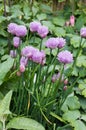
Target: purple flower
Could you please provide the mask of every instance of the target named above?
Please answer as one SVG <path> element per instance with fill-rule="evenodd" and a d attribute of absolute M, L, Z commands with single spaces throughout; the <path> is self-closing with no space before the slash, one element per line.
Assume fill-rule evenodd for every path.
<path fill-rule="evenodd" d="M 39 26 L 38 31 L 37 31 L 39 35 L 41 38 L 45 38 L 49 32 L 47 27 L 45 26 Z"/>
<path fill-rule="evenodd" d="M 18 25 L 15 29 L 15 32 L 16 36 L 20 37 L 24 37 L 27 33 L 27 28 L 26 27 L 22 25 Z"/>
<path fill-rule="evenodd" d="M 60 48 L 64 47 L 66 43 L 66 40 L 63 38 L 56 38 L 57 43 L 57 47 Z"/>
<path fill-rule="evenodd" d="M 10 50 L 10 55 L 13 59 L 14 58 L 18 55 L 17 54 L 16 50 Z"/>
<path fill-rule="evenodd" d="M 16 29 L 18 25 L 14 23 L 10 23 L 8 26 L 8 32 L 15 35 L 16 33 L 15 29 Z"/>
<path fill-rule="evenodd" d="M 45 46 L 52 49 L 57 48 L 57 42 L 56 38 L 50 38 L 46 41 L 45 45 L 47 45 Z"/>
<path fill-rule="evenodd" d="M 70 52 L 66 50 L 64 51 L 59 52 L 58 56 L 58 60 L 63 63 L 65 64 L 70 63 L 73 61 L 73 55 L 70 53 L 72 52 Z"/>
<path fill-rule="evenodd" d="M 13 43 L 14 47 L 17 47 L 15 48 L 19 47 L 20 42 L 20 38 L 18 37 L 14 37 L 13 39 Z"/>
<path fill-rule="evenodd" d="M 82 27 L 84 28 L 81 28 L 80 33 L 81 37 L 86 38 L 86 27 Z"/>
<path fill-rule="evenodd" d="M 38 63 L 44 65 L 45 61 L 45 55 L 44 51 L 38 51 L 35 53 L 33 53 L 32 57 L 32 61 L 36 63 Z"/>
<path fill-rule="evenodd" d="M 24 65 L 25 67 L 27 65 L 28 59 L 29 58 L 27 58 L 23 56 L 22 56 L 20 60 L 20 64 Z"/>
<path fill-rule="evenodd" d="M 30 24 L 30 30 L 31 32 L 35 32 L 38 31 L 39 26 L 41 26 L 41 23 L 36 21 L 32 22 Z"/>
<path fill-rule="evenodd" d="M 30 59 L 31 59 L 33 54 L 37 51 L 39 50 L 31 46 L 26 46 L 26 47 L 22 49 L 21 54 L 21 55 L 29 58 Z"/>

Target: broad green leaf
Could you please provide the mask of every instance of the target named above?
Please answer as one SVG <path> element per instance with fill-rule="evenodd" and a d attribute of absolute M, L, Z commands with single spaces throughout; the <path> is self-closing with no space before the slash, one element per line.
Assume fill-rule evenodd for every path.
<path fill-rule="evenodd" d="M 11 99 L 12 95 L 12 91 L 9 91 L 0 103 L 0 116 L 2 116 L 6 114 L 10 114 L 11 113 L 9 109 Z"/>
<path fill-rule="evenodd" d="M 80 119 L 81 119 L 86 122 L 86 115 L 84 115 L 82 114 Z"/>
<path fill-rule="evenodd" d="M 52 31 L 50 32 L 54 31 L 55 27 L 55 25 L 50 21 L 42 21 L 43 25 L 47 26 L 49 29 L 49 31 Z"/>
<path fill-rule="evenodd" d="M 80 104 L 77 97 L 75 96 L 69 96 L 71 97 L 67 97 L 67 98 L 63 105 L 62 106 L 61 110 L 64 112 L 67 112 L 69 110 L 75 110 L 80 108 Z"/>
<path fill-rule="evenodd" d="M 65 121 L 71 122 L 79 118 L 80 116 L 80 112 L 77 110 L 73 110 L 75 111 L 67 111 L 67 112 L 62 115 L 64 116 L 62 116 Z"/>
<path fill-rule="evenodd" d="M 77 60 L 76 65 L 79 67 L 83 66 L 86 67 L 86 56 L 84 55 L 82 55 L 78 57 Z"/>
<path fill-rule="evenodd" d="M 34 120 L 29 118 L 21 117 L 16 117 L 18 118 L 14 118 L 8 123 L 6 128 L 8 129 L 9 128 L 21 129 L 28 130 L 45 130 L 43 126 L 41 124 Z"/>
<path fill-rule="evenodd" d="M 7 19 L 3 16 L 0 16 L 0 23 L 6 20 Z"/>
<path fill-rule="evenodd" d="M 2 122 L 0 122 L 0 130 L 2 130 L 3 129 Z"/>
<path fill-rule="evenodd" d="M 65 20 L 63 18 L 59 17 L 53 19 L 53 23 L 56 25 L 63 26 L 65 25 Z"/>
<path fill-rule="evenodd" d="M 74 48 L 75 48 L 79 47 L 80 43 L 80 38 L 81 40 L 80 36 L 74 35 L 71 39 L 70 44 L 71 42 L 71 46 L 72 44 Z"/>
<path fill-rule="evenodd" d="M 47 19 L 47 15 L 42 13 L 43 14 L 39 14 L 38 13 L 37 18 L 39 21 L 41 20 L 43 20 Z"/>
<path fill-rule="evenodd" d="M 54 31 L 55 35 L 59 37 L 64 36 L 66 35 L 66 31 L 62 28 L 60 27 L 56 27 Z"/>
<path fill-rule="evenodd" d="M 86 130 L 86 126 L 85 125 L 82 121 L 78 120 L 77 120 L 73 122 L 72 123 L 73 128 L 74 126 L 74 130 Z"/>
<path fill-rule="evenodd" d="M 5 62 L 1 63 L 0 64 L 0 86 L 4 81 L 4 79 L 6 75 L 10 70 L 13 65 L 14 61 L 10 56 Z"/>

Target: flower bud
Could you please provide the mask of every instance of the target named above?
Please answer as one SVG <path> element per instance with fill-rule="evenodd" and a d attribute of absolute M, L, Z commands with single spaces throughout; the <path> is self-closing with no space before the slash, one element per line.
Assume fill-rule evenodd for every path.
<path fill-rule="evenodd" d="M 63 89 L 65 92 L 67 90 L 67 86 L 64 86 Z"/>
<path fill-rule="evenodd" d="M 64 82 L 65 85 L 69 84 L 68 83 L 68 79 L 65 79 Z"/>
<path fill-rule="evenodd" d="M 22 63 L 20 66 L 20 72 L 23 73 L 25 71 L 25 67 Z"/>

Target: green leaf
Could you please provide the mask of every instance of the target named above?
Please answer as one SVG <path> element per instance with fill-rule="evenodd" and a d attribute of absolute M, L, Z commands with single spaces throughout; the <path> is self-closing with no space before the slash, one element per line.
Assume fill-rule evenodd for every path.
<path fill-rule="evenodd" d="M 45 130 L 43 126 L 39 123 L 36 121 L 32 119 L 21 117 L 16 117 L 18 118 L 14 118 L 8 123 L 6 128 L 8 129 L 9 128 L 21 129 L 28 130 Z"/>
<path fill-rule="evenodd" d="M 49 31 L 52 31 L 50 32 L 54 31 L 55 27 L 55 25 L 50 21 L 42 21 L 43 25 L 47 26 L 49 29 Z"/>
<path fill-rule="evenodd" d="M 80 108 L 80 104 L 77 97 L 75 96 L 69 96 L 71 97 L 67 97 L 67 98 L 63 105 L 62 106 L 61 110 L 64 112 L 68 111 L 69 110 L 75 110 Z"/>
<path fill-rule="evenodd" d="M 77 120 L 73 122 L 72 123 L 73 128 L 74 126 L 74 130 L 86 130 L 86 126 L 85 125 L 82 121 L 78 120 Z"/>
<path fill-rule="evenodd" d="M 67 111 L 67 112 L 62 115 L 64 116 L 62 116 L 65 121 L 71 122 L 79 118 L 80 116 L 80 112 L 77 110 L 73 110 L 75 111 Z"/>
<path fill-rule="evenodd" d="M 4 116 L 6 114 L 10 114 L 11 112 L 9 110 L 10 103 L 12 95 L 12 91 L 9 91 L 0 103 L 0 116 Z"/>
<path fill-rule="evenodd" d="M 6 75 L 9 71 L 13 65 L 14 61 L 14 58 L 13 60 L 10 56 L 5 62 L 1 63 L 0 64 L 0 86 L 4 81 L 4 79 Z"/>
<path fill-rule="evenodd" d="M 43 14 L 39 14 L 38 13 L 37 18 L 39 21 L 42 20 L 47 19 L 47 15 L 42 13 Z"/>
<path fill-rule="evenodd" d="M 81 37 L 80 39 L 80 36 L 75 35 L 71 38 L 71 42 L 70 40 L 71 46 L 72 44 L 74 48 L 80 47 L 79 46 Z"/>
<path fill-rule="evenodd" d="M 84 115 L 82 114 L 80 119 L 81 119 L 86 122 L 86 115 Z"/>
<path fill-rule="evenodd" d="M 59 17 L 53 19 L 53 23 L 56 25 L 63 26 L 65 25 L 65 20 L 63 18 Z"/>
<path fill-rule="evenodd" d="M 82 55 L 78 57 L 77 60 L 76 65 L 79 67 L 83 66 L 86 67 L 86 56 L 84 55 Z"/>
<path fill-rule="evenodd" d="M 67 35 L 66 34 L 66 33 L 64 29 L 60 27 L 56 27 L 54 31 L 55 35 L 59 37 Z"/>

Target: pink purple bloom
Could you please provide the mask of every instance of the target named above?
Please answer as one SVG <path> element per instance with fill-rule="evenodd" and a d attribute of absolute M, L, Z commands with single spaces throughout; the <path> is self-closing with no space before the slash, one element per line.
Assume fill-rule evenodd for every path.
<path fill-rule="evenodd" d="M 57 47 L 60 48 L 64 47 L 66 43 L 66 40 L 63 38 L 56 38 L 57 43 Z"/>
<path fill-rule="evenodd" d="M 25 66 L 26 66 L 28 62 L 28 58 L 27 58 L 23 56 L 22 56 L 20 60 L 20 64 L 21 64 Z"/>
<path fill-rule="evenodd" d="M 41 38 L 45 38 L 49 32 L 47 27 L 45 26 L 39 26 L 38 31 L 37 31 L 39 35 Z"/>
<path fill-rule="evenodd" d="M 44 65 L 45 61 L 45 55 L 44 51 L 38 51 L 35 53 L 33 53 L 32 57 L 32 61 L 36 63 L 38 63 Z"/>
<path fill-rule="evenodd" d="M 20 38 L 18 37 L 14 37 L 13 39 L 13 43 L 14 47 L 18 48 L 20 44 Z"/>
<path fill-rule="evenodd" d="M 45 46 L 52 49 L 57 48 L 57 42 L 56 38 L 50 38 L 46 41 L 45 45 L 47 45 Z"/>
<path fill-rule="evenodd" d="M 41 23 L 36 21 L 32 22 L 30 24 L 30 30 L 31 32 L 35 32 L 38 31 L 39 26 L 41 26 Z"/>
<path fill-rule="evenodd" d="M 66 50 L 64 51 L 59 52 L 58 56 L 58 60 L 63 63 L 66 64 L 73 62 L 73 55 L 71 54 L 72 53 Z"/>
<path fill-rule="evenodd" d="M 17 54 L 16 50 L 10 50 L 10 55 L 13 59 L 14 58 L 18 55 Z"/>
<path fill-rule="evenodd" d="M 8 32 L 15 35 L 16 33 L 15 29 L 16 29 L 18 25 L 14 23 L 10 23 L 8 26 Z"/>
<path fill-rule="evenodd" d="M 31 46 L 26 46 L 26 47 L 22 49 L 21 54 L 21 55 L 29 58 L 30 59 L 31 59 L 33 54 L 37 51 L 39 50 Z"/>
<path fill-rule="evenodd" d="M 86 27 L 82 27 L 84 28 L 81 28 L 80 33 L 81 37 L 86 38 Z"/>
<path fill-rule="evenodd" d="M 73 14 L 71 17 L 70 15 L 70 25 L 73 26 L 74 26 L 75 22 L 75 18 Z"/>
<path fill-rule="evenodd" d="M 16 36 L 20 37 L 24 37 L 27 33 L 27 28 L 26 27 L 22 25 L 18 25 L 15 29 L 15 32 Z"/>

